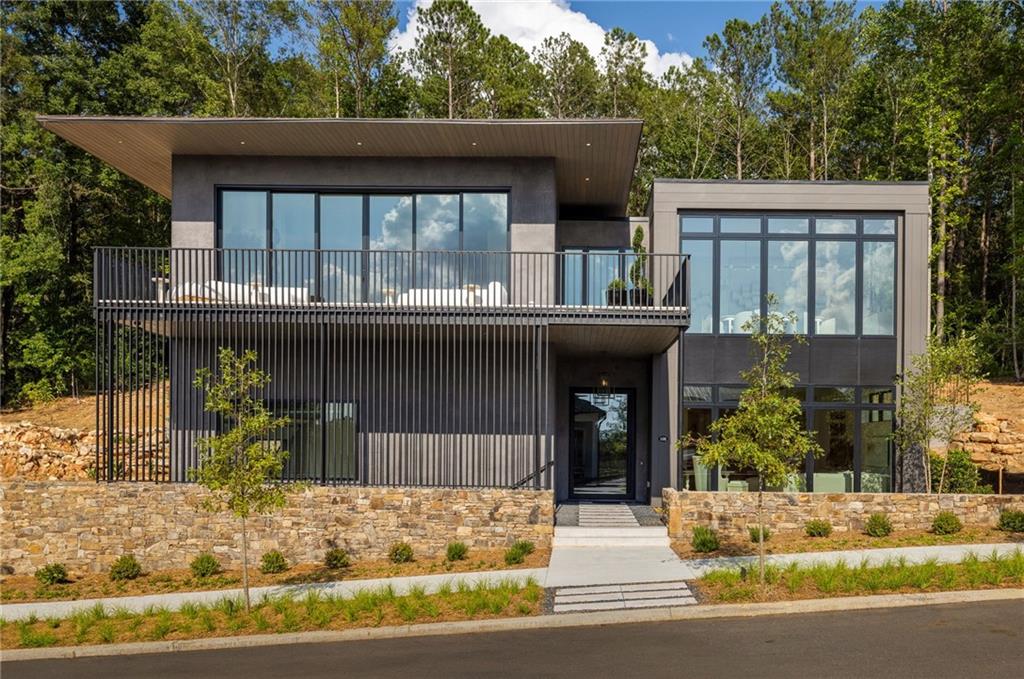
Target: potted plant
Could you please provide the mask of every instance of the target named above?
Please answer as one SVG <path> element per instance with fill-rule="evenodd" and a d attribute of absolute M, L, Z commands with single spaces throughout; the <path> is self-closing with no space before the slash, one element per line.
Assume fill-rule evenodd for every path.
<path fill-rule="evenodd" d="M 607 304 L 610 306 L 624 306 L 628 304 L 628 292 L 625 281 L 619 278 L 615 278 L 609 282 L 606 292 Z"/>
<path fill-rule="evenodd" d="M 635 257 L 629 271 L 629 278 L 633 288 L 629 291 L 630 303 L 634 306 L 650 306 L 653 302 L 653 287 L 647 277 L 647 264 L 648 260 L 647 251 L 644 245 L 644 228 L 638 225 L 634 232 L 631 244 Z"/>

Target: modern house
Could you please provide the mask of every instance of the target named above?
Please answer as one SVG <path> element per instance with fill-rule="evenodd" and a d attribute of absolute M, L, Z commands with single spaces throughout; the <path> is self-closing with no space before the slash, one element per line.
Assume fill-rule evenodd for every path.
<path fill-rule="evenodd" d="M 925 183 L 765 182 L 654 180 L 644 216 L 629 216 L 627 207 L 642 130 L 640 120 L 554 120 L 500 121 L 115 118 L 40 116 L 42 125 L 172 200 L 171 248 L 98 248 L 95 261 L 100 448 L 98 478 L 181 482 L 195 463 L 195 439 L 218 429 L 193 384 L 196 369 L 215 365 L 218 348 L 253 349 L 272 380 L 265 397 L 275 412 L 291 419 L 279 442 L 290 454 L 285 475 L 327 484 L 551 488 L 557 499 L 658 500 L 662 487 L 747 490 L 752 479 L 703 466 L 692 450 L 674 444 L 683 432 L 701 432 L 735 406 L 748 350 L 749 320 L 765 312 L 765 293 L 774 293 L 809 342 L 793 351 L 808 423 L 827 452 L 791 485 L 815 491 L 894 490 L 899 477 L 890 439 L 895 403 L 893 378 L 924 345 L 928 326 L 928 195 Z"/>

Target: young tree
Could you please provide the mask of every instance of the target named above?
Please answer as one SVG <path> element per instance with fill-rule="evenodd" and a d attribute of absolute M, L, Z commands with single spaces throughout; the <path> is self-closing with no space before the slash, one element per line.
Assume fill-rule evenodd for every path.
<path fill-rule="evenodd" d="M 765 318 L 756 316 L 743 325 L 743 330 L 750 332 L 751 352 L 755 363 L 740 375 L 748 385 L 741 394 L 736 412 L 711 424 L 708 436 L 692 440 L 681 440 L 678 445 L 695 445 L 704 465 L 708 467 L 719 466 L 740 472 L 756 473 L 758 486 L 757 508 L 759 563 L 759 581 L 764 584 L 765 568 L 763 494 L 766 488 L 785 485 L 804 464 L 808 454 L 819 456 L 824 452 L 811 433 L 803 428 L 803 411 L 799 399 L 791 394 L 798 375 L 784 369 L 793 344 L 805 341 L 801 335 L 786 336 L 787 329 L 795 326 L 797 319 L 795 313 L 784 315 L 775 311 L 777 300 L 770 293 L 767 297 L 769 312 Z"/>
<path fill-rule="evenodd" d="M 538 88 L 538 105 L 549 115 L 556 118 L 582 118 L 594 115 L 597 107 L 595 94 L 598 88 L 600 78 L 595 61 L 584 44 L 571 38 L 567 32 L 555 37 L 548 37 L 534 50 L 533 58 L 541 72 Z"/>
<path fill-rule="evenodd" d="M 479 16 L 465 0 L 438 0 L 427 8 L 419 10 L 416 43 L 411 56 L 414 68 L 419 78 L 421 106 L 428 116 L 453 118 L 467 117 L 479 99 L 483 75 L 484 51 L 489 32 L 483 25 Z"/>
<path fill-rule="evenodd" d="M 944 340 L 937 338 L 930 339 L 925 353 L 914 357 L 910 368 L 895 383 L 901 389 L 894 440 L 901 455 L 919 460 L 920 468 L 913 471 L 924 475 L 922 485 L 930 491 L 935 487 L 940 495 L 944 491 L 946 464 L 944 459 L 937 486 L 931 478 L 929 458 L 931 442 L 938 441 L 948 451 L 957 435 L 971 428 L 979 406 L 975 400 L 979 383 L 983 377 L 981 354 L 973 336 L 963 335 L 956 338 Z"/>
<path fill-rule="evenodd" d="M 753 24 L 736 18 L 727 21 L 721 36 L 717 34 L 709 36 L 703 44 L 719 77 L 711 81 L 721 86 L 729 115 L 724 116 L 726 129 L 733 145 L 736 179 L 744 179 L 745 143 L 761 122 L 771 62 L 771 47 L 767 20 L 763 19 Z"/>
<path fill-rule="evenodd" d="M 270 375 L 255 367 L 257 355 L 250 349 L 239 356 L 230 348 L 221 348 L 218 355 L 218 369 L 216 373 L 205 367 L 197 371 L 194 386 L 205 393 L 205 410 L 218 416 L 226 429 L 222 433 L 199 439 L 196 444 L 199 454 L 198 466 L 190 470 L 190 476 L 211 492 L 211 497 L 203 503 L 208 511 L 229 511 L 240 520 L 243 586 L 247 611 L 250 607 L 248 571 L 248 540 L 246 522 L 251 515 L 270 513 L 284 506 L 287 494 L 301 486 L 281 481 L 283 466 L 289 454 L 273 440 L 273 433 L 289 423 L 286 417 L 274 417 L 259 397 L 261 391 L 270 381 Z"/>

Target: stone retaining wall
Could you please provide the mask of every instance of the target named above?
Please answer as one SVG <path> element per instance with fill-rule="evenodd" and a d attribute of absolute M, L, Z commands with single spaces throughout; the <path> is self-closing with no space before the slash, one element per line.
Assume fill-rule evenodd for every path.
<path fill-rule="evenodd" d="M 239 521 L 228 514 L 210 514 L 199 506 L 207 492 L 193 484 L 169 484 L 20 481 L 0 484 L 0 564 L 5 572 L 30 573 L 47 562 L 63 562 L 71 571 L 105 571 L 120 554 L 133 552 L 146 569 L 186 568 L 190 560 L 203 551 L 213 551 L 226 566 L 238 565 Z M 419 557 L 440 555 L 449 541 L 461 540 L 472 548 L 501 548 L 519 539 L 531 540 L 540 548 L 550 548 L 554 519 L 554 504 L 552 491 L 493 489 L 454 490 L 450 489 L 316 486 L 291 496 L 286 508 L 271 517 L 257 517 L 249 521 L 250 548 L 256 559 L 266 550 L 279 548 L 292 563 L 321 561 L 325 550 L 334 545 L 346 549 L 355 559 L 384 558 L 392 542 L 408 541 Z"/>
<path fill-rule="evenodd" d="M 884 513 L 889 517 L 895 530 L 929 530 L 936 513 L 951 510 L 966 525 L 995 526 L 1002 509 L 1024 510 L 1024 496 L 947 494 L 855 493 L 841 494 L 817 493 L 770 493 L 764 493 L 764 512 L 766 523 L 775 532 L 803 532 L 805 523 L 812 519 L 828 519 L 836 532 L 861 531 L 871 513 Z M 694 525 L 704 525 L 716 529 L 724 536 L 748 537 L 748 526 L 756 525 L 756 493 L 679 491 L 664 488 L 662 495 L 663 508 L 667 515 L 670 537 L 681 539 L 690 539 Z"/>
<path fill-rule="evenodd" d="M 978 412 L 975 417 L 976 422 L 973 431 L 964 433 L 956 437 L 955 443 L 967 450 L 975 463 L 987 470 L 1003 470 L 1012 474 L 1024 474 L 1024 432 L 1014 431 L 1014 424 L 1009 418 L 993 416 Z"/>

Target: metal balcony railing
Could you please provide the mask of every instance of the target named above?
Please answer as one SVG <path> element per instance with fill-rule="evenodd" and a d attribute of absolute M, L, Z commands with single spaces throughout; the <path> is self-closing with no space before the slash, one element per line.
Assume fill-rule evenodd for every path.
<path fill-rule="evenodd" d="M 688 317 L 689 289 L 687 256 L 675 254 L 544 252 L 309 250 L 101 247 L 95 250 L 94 301 L 96 308 L 269 308 L 376 309 L 487 313 L 549 314 L 565 317 L 590 315 L 672 318 L 683 324 Z"/>

